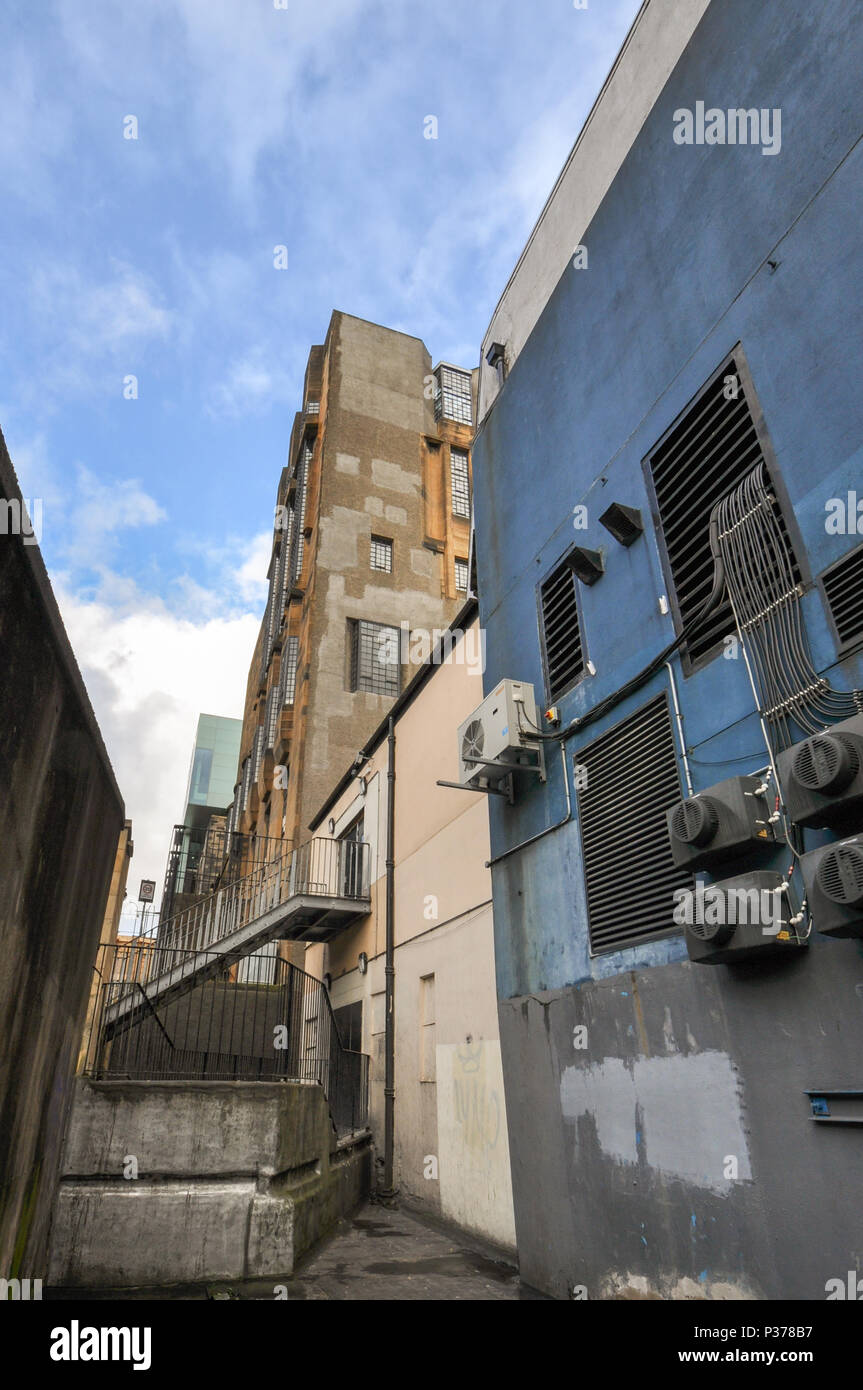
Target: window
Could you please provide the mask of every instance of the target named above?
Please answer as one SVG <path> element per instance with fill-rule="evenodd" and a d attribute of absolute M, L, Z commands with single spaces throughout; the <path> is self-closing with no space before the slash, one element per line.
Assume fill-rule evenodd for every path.
<path fill-rule="evenodd" d="M 420 978 L 420 1007 L 419 1011 L 420 1031 L 419 1046 L 420 1082 L 436 1082 L 436 1034 L 435 1011 L 435 975 L 431 974 Z"/>
<path fill-rule="evenodd" d="M 371 569 L 388 573 L 392 573 L 393 542 L 389 539 L 372 535 L 370 558 Z"/>
<path fill-rule="evenodd" d="M 281 707 L 294 704 L 295 693 L 298 657 L 298 636 L 290 636 L 285 641 L 282 652 L 280 675 L 280 682 L 282 694 Z"/>
<path fill-rule="evenodd" d="M 339 1035 L 342 1046 L 346 1049 L 358 1052 L 362 1050 L 362 1019 L 363 1003 L 360 999 L 354 1003 L 342 1006 L 333 1010 L 333 1015 Z"/>
<path fill-rule="evenodd" d="M 312 444 L 308 439 L 304 441 L 296 473 L 296 489 L 291 532 L 290 574 L 292 584 L 299 584 L 302 573 L 304 552 L 304 532 L 309 470 L 313 452 Z"/>
<path fill-rule="evenodd" d="M 578 609 L 577 582 L 572 567 L 564 559 L 539 586 L 539 600 L 548 701 L 553 702 L 574 685 L 584 673 L 585 664 Z"/>
<path fill-rule="evenodd" d="M 363 859 L 364 816 L 362 812 L 348 829 L 339 836 L 341 892 L 343 896 L 353 898 L 362 897 L 364 888 Z"/>
<path fill-rule="evenodd" d="M 462 592 L 467 593 L 468 587 L 468 561 L 464 559 L 455 558 L 455 585 L 457 592 Z"/>
<path fill-rule="evenodd" d="M 206 805 L 207 801 L 213 757 L 213 749 L 196 748 L 194 755 L 189 800 L 193 803 Z"/>
<path fill-rule="evenodd" d="M 822 583 L 834 623 L 841 652 L 859 644 L 863 636 L 863 546 L 858 546 L 829 569 L 822 577 Z"/>
<path fill-rule="evenodd" d="M 735 488 L 759 462 L 766 462 L 739 365 L 733 357 L 723 365 L 645 459 L 646 473 L 652 484 L 665 552 L 667 579 L 675 597 L 678 632 L 693 622 L 711 594 L 715 567 L 709 543 L 709 522 L 713 506 Z M 734 630 L 733 613 L 726 597 L 709 619 L 685 644 L 688 664 L 715 651 L 725 636 Z M 796 580 L 801 579 L 795 563 Z"/>
<path fill-rule="evenodd" d="M 398 696 L 400 685 L 399 643 L 400 633 L 398 628 L 364 620 L 350 620 L 351 664 L 350 688 L 354 691 L 361 691 L 393 697 Z"/>
<path fill-rule="evenodd" d="M 459 448 L 451 447 L 450 453 L 452 512 L 455 517 L 470 518 L 470 490 L 468 452 Z"/>
<path fill-rule="evenodd" d="M 678 931 L 673 922 L 675 888 L 692 886 L 691 877 L 673 863 L 666 823 L 666 809 L 682 796 L 671 722 L 664 692 L 606 733 L 572 755 L 579 766 L 578 807 L 587 898 L 591 953 L 614 950 Z"/>
<path fill-rule="evenodd" d="M 435 419 L 444 418 L 468 425 L 472 425 L 471 375 L 467 372 L 441 364 L 436 372 L 435 407 Z"/>

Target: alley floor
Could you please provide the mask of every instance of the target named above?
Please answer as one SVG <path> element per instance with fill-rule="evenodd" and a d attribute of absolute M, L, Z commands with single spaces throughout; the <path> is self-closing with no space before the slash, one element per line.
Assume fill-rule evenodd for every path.
<path fill-rule="evenodd" d="M 107 1291 L 48 1290 L 49 1299 L 122 1300 L 270 1300 L 278 1298 L 293 1301 L 485 1301 L 540 1299 L 544 1296 L 522 1286 L 516 1268 L 457 1231 L 433 1225 L 402 1208 L 366 1203 L 339 1225 L 302 1260 L 290 1280 L 278 1282 L 272 1279 L 167 1288 Z"/>

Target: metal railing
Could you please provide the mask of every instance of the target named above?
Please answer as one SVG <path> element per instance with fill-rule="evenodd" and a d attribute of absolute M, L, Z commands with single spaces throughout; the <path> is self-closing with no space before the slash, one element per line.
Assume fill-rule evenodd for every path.
<path fill-rule="evenodd" d="M 96 966 L 96 1004 L 85 1040 L 83 1073 L 93 1079 L 261 1081 L 292 1080 L 322 1085 L 339 1135 L 364 1130 L 368 1119 L 368 1055 L 344 1048 L 324 984 L 279 956 L 273 945 L 269 982 L 237 980 L 238 969 L 211 952 L 202 969 L 192 990 L 166 1001 L 149 997 L 148 986 L 178 964 L 182 953 L 151 944 L 103 945 Z"/>
<path fill-rule="evenodd" d="M 347 840 L 316 838 L 292 850 L 288 849 L 234 882 L 229 884 L 161 923 L 157 940 L 160 947 L 201 952 L 297 897 L 322 897 L 362 902 L 369 898 L 369 845 Z"/>
<path fill-rule="evenodd" d="M 248 874 L 255 868 L 291 847 L 293 842 L 228 830 L 224 817 L 213 817 L 205 828 L 180 825 L 174 827 L 166 870 L 161 907 L 162 919 L 173 916 L 176 902 L 178 911 L 188 906 L 187 898 L 199 899 Z"/>

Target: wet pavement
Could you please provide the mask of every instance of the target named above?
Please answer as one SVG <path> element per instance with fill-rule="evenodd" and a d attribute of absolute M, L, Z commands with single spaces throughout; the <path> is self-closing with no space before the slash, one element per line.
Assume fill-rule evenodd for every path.
<path fill-rule="evenodd" d="M 341 1222 L 335 1232 L 317 1248 L 287 1284 L 288 1299 L 323 1300 L 517 1300 L 524 1297 L 516 1268 L 469 1245 L 463 1235 L 432 1227 L 404 1210 L 369 1204 Z"/>
<path fill-rule="evenodd" d="M 539 1299 L 543 1296 L 521 1285 L 516 1268 L 462 1233 L 427 1221 L 402 1208 L 368 1203 L 344 1220 L 302 1260 L 291 1279 L 277 1283 L 274 1279 L 173 1287 L 154 1290 L 46 1290 L 48 1299 L 121 1300 L 234 1300 L 342 1301 L 353 1300 L 414 1301 L 485 1301 Z"/>

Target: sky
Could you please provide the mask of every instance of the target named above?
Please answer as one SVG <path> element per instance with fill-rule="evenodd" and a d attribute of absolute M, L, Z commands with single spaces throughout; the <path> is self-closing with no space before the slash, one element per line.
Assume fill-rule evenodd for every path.
<path fill-rule="evenodd" d="M 274 502 L 310 346 L 323 341 L 334 308 L 421 337 L 433 357 L 473 368 L 493 309 L 641 3 L 636 0 L 504 0 L 5 0 L 0 12 L 0 296 L 0 422 L 25 499 L 41 501 L 41 549 L 134 828 L 129 909 L 143 877 L 162 881 L 172 825 L 181 818 L 198 712 L 241 717 L 248 668 L 265 602 Z"/>

